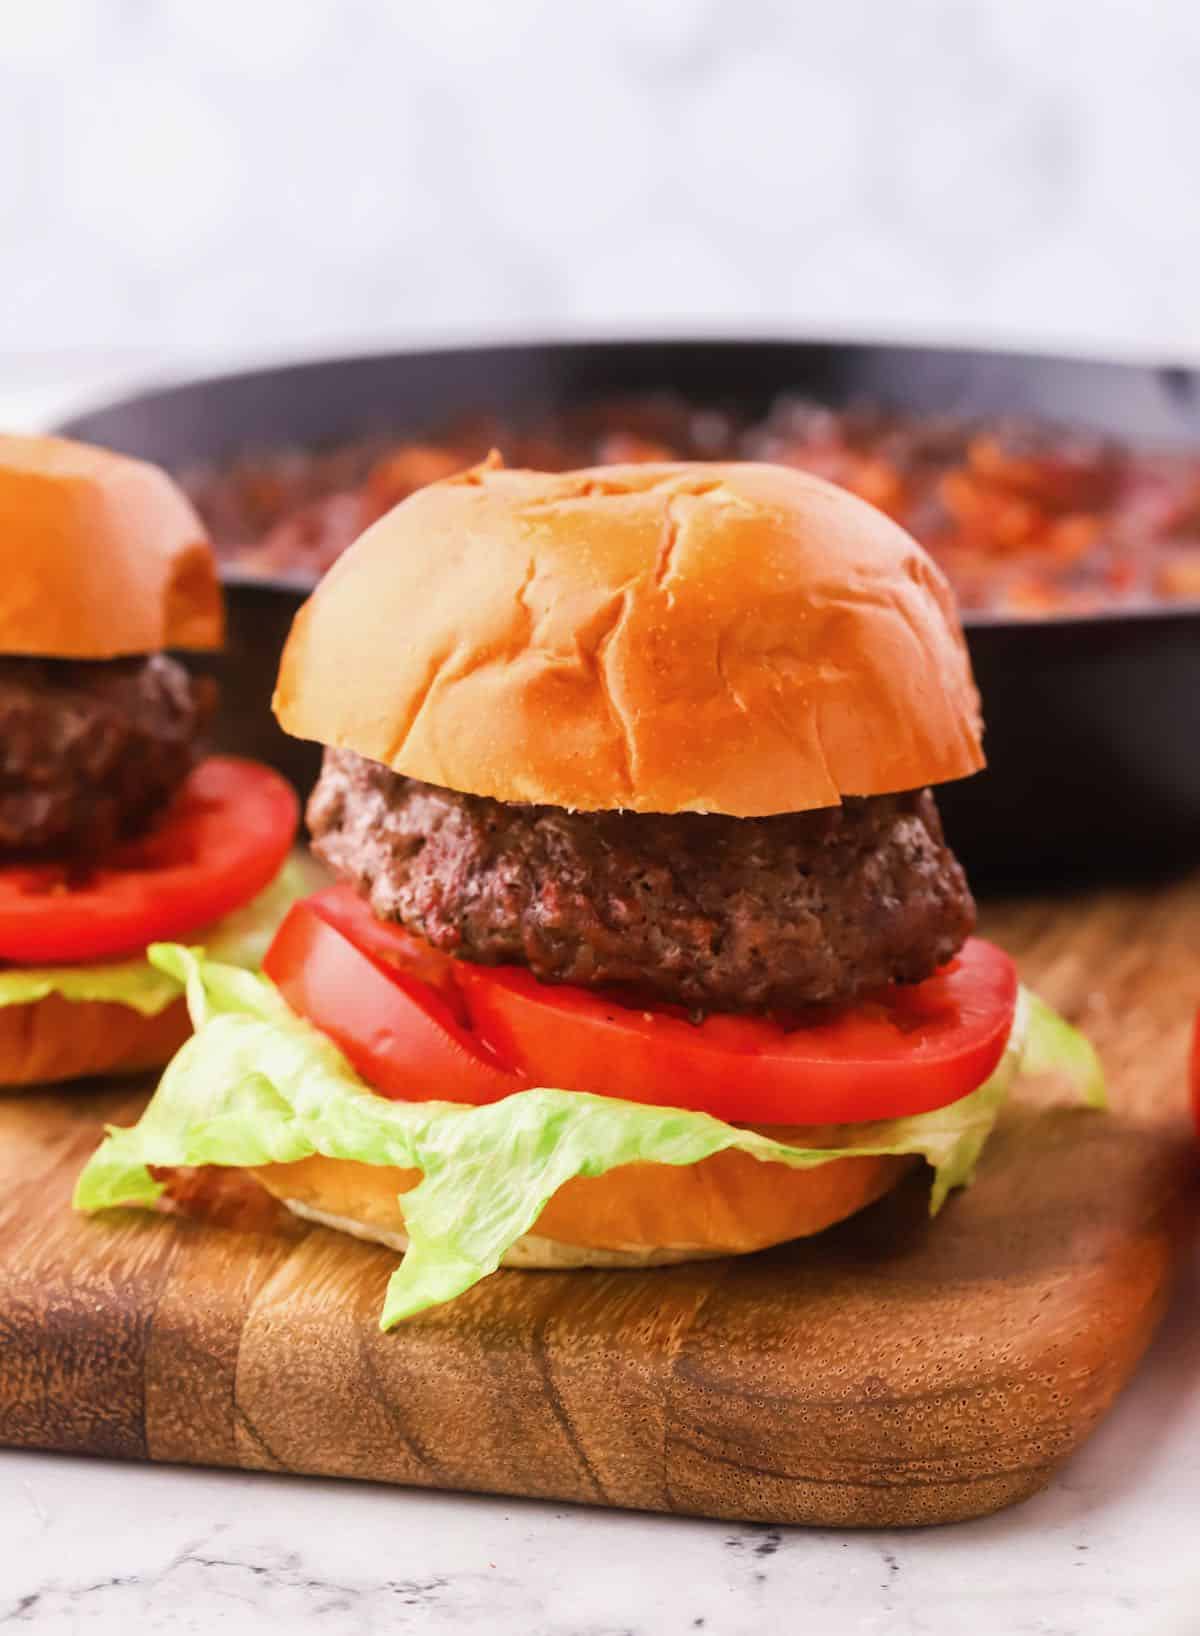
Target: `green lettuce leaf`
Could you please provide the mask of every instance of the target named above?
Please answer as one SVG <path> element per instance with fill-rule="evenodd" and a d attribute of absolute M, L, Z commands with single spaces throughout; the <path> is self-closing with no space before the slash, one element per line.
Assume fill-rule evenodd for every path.
<path fill-rule="evenodd" d="M 0 967 L 0 1008 L 33 1003 L 55 993 L 73 1002 L 98 1001 L 127 1005 L 147 1017 L 159 1014 L 181 995 L 180 978 L 153 964 L 145 954 L 124 959 L 37 967 Z M 213 958 L 229 964 L 253 969 L 259 966 L 280 922 L 293 902 L 315 889 L 314 865 L 299 854 L 292 857 L 269 885 L 249 903 L 197 935 Z"/>
<path fill-rule="evenodd" d="M 156 945 L 150 952 L 156 967 L 186 987 L 196 1033 L 171 1063 L 137 1126 L 112 1129 L 76 1184 L 75 1205 L 86 1212 L 121 1204 L 151 1205 L 162 1191 L 147 1167 L 291 1163 L 316 1154 L 371 1164 L 420 1169 L 423 1180 L 403 1197 L 409 1249 L 390 1283 L 381 1320 L 383 1329 L 462 1293 L 491 1272 L 564 1182 L 639 1161 L 688 1166 L 729 1147 L 802 1169 L 850 1155 L 921 1155 L 934 1169 L 931 1210 L 938 1210 L 951 1189 L 968 1184 L 985 1141 L 1024 1062 L 1062 1074 L 1079 1097 L 1098 1106 L 1103 1084 L 1092 1048 L 1039 1001 L 1022 990 L 1010 1038 L 996 1071 L 982 1087 L 949 1107 L 903 1119 L 813 1130 L 813 1146 L 791 1145 L 698 1113 L 552 1089 L 529 1089 L 487 1106 L 393 1102 L 371 1093 L 328 1039 L 292 1013 L 268 981 L 176 945 Z"/>

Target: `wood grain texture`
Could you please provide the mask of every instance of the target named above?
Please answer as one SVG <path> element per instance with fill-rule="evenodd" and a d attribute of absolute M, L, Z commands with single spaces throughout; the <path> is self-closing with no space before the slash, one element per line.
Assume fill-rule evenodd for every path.
<path fill-rule="evenodd" d="M 852 1526 L 945 1522 L 985 1513 L 1034 1493 L 1098 1422 L 1136 1366 L 1166 1301 L 1180 1212 L 1188 1206 L 1195 1158 L 1185 1114 L 1184 1067 L 1190 1018 L 1200 994 L 1200 878 L 1168 888 L 1009 905 L 988 914 L 986 930 L 1015 951 L 1027 979 L 1097 1039 L 1111 1078 L 1115 1111 L 1105 1118 L 1023 1097 L 988 1147 L 977 1184 L 930 1224 L 919 1177 L 854 1221 L 813 1240 L 754 1257 L 636 1273 L 500 1273 L 451 1306 L 381 1336 L 376 1321 L 393 1254 L 290 1219 L 240 1176 L 196 1175 L 175 1219 L 119 1211 L 89 1222 L 68 1210 L 71 1185 L 104 1120 L 130 1121 L 146 1091 L 133 1086 L 19 1097 L 0 1104 L 0 1440 L 12 1444 L 155 1459 L 318 1473 L 742 1519 Z"/>

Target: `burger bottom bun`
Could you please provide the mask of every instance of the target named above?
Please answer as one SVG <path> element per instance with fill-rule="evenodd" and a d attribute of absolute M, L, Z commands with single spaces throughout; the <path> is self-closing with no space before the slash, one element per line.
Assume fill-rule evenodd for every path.
<path fill-rule="evenodd" d="M 502 1258 L 502 1265 L 523 1269 L 564 1270 L 575 1268 L 615 1268 L 677 1264 L 686 1261 L 715 1258 L 724 1253 L 716 1250 L 686 1249 L 624 1251 L 574 1246 L 531 1233 L 519 1239 Z M 409 1247 L 408 1234 L 378 1226 L 369 1226 L 293 1200 L 282 1200 L 288 1210 L 300 1218 L 367 1241 L 382 1243 L 403 1254 Z"/>
<path fill-rule="evenodd" d="M 147 1017 L 122 1003 L 69 1001 L 57 994 L 33 1003 L 0 1008 L 0 1088 L 13 1089 L 118 1072 L 135 1072 L 163 1066 L 184 1042 L 191 1031 L 185 1002 L 179 999 L 157 1015 Z"/>
<path fill-rule="evenodd" d="M 546 1204 L 533 1231 L 516 1242 L 504 1257 L 505 1265 L 529 1268 L 648 1266 L 750 1252 L 819 1232 L 881 1198 L 917 1160 L 910 1157 L 851 1157 L 803 1170 L 758 1160 L 732 1149 L 688 1167 L 633 1163 L 597 1177 L 573 1178 Z M 419 1183 L 421 1172 L 315 1157 L 291 1164 L 259 1167 L 252 1173 L 267 1190 L 299 1216 L 402 1251 L 408 1246 L 401 1195 Z M 779 1129 L 771 1134 L 812 1144 L 813 1133 Z"/>

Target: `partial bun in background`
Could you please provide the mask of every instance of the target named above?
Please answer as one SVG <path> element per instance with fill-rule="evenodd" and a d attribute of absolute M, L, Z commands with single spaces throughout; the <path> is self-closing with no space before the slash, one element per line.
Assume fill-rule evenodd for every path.
<path fill-rule="evenodd" d="M 843 796 L 892 793 L 967 776 L 983 766 L 978 702 L 952 593 L 935 564 L 905 531 L 866 502 L 813 476 L 770 465 L 693 463 L 604 467 L 564 474 L 505 470 L 492 463 L 417 492 L 372 526 L 341 558 L 297 617 L 283 659 L 274 704 L 281 726 L 294 735 L 349 749 L 411 777 L 466 793 L 567 808 L 764 815 L 838 805 Z"/>
<path fill-rule="evenodd" d="M 0 435 L 0 654 L 100 660 L 177 648 L 202 650 L 220 647 L 223 633 L 222 602 L 215 560 L 203 524 L 186 496 L 165 472 L 150 464 L 87 445 L 56 438 Z"/>
<path fill-rule="evenodd" d="M 567 1182 L 547 1204 L 531 1233 L 518 1240 L 504 1260 L 507 1265 L 528 1267 L 643 1266 L 746 1253 L 817 1233 L 859 1211 L 885 1194 L 916 1161 L 908 1157 L 851 1157 L 803 1170 L 757 1160 L 740 1151 L 727 1151 L 685 1167 L 633 1163 L 597 1177 L 578 1177 Z M 407 1246 L 401 1194 L 418 1184 L 421 1172 L 315 1157 L 290 1164 L 259 1167 L 252 1173 L 269 1192 L 302 1217 L 402 1250 Z M 780 1140 L 810 1141 L 820 1133 L 773 1130 Z"/>
<path fill-rule="evenodd" d="M 186 1005 L 181 998 L 155 1016 L 146 1017 L 131 1007 L 111 1002 L 70 1001 L 57 994 L 32 1003 L 0 1007 L 0 1090 L 31 1088 L 61 1081 L 108 1074 L 138 1072 L 164 1066 L 189 1036 L 191 1030 Z"/>

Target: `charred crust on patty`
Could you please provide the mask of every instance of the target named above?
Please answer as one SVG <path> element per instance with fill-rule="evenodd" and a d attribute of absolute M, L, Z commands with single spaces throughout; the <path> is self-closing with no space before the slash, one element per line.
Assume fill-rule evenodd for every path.
<path fill-rule="evenodd" d="M 955 955 L 974 926 L 974 904 L 961 868 L 945 844 L 935 802 L 928 790 L 856 799 L 828 809 L 752 819 L 693 813 L 574 812 L 465 795 L 407 778 L 350 751 L 330 749 L 307 811 L 315 852 L 364 895 L 379 918 L 400 923 L 444 952 L 478 964 L 523 964 L 541 981 L 591 986 L 628 985 L 649 999 L 679 1004 L 692 1011 L 758 1012 L 851 1001 L 892 981 L 919 983 Z"/>

